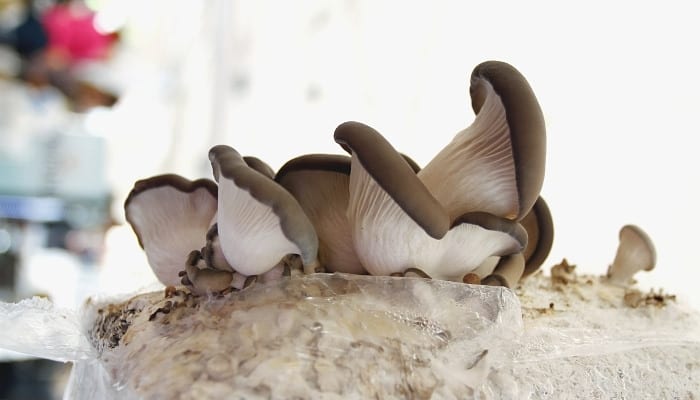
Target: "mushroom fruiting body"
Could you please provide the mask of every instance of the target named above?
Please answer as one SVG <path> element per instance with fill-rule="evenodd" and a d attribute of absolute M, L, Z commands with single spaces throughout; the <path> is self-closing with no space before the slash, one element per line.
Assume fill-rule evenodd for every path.
<path fill-rule="evenodd" d="M 607 277 L 610 282 L 617 285 L 625 286 L 629 285 L 635 273 L 641 270 L 651 271 L 655 266 L 656 262 L 656 253 L 653 243 L 648 235 L 640 228 L 634 225 L 624 225 L 619 232 L 619 245 L 613 262 L 610 266 L 607 273 Z"/>
<path fill-rule="evenodd" d="M 318 249 L 318 240 L 313 226 L 298 203 L 291 194 L 270 178 L 247 165 L 238 152 L 229 146 L 220 145 L 212 148 L 209 155 L 215 178 L 218 183 L 218 205 L 217 222 L 219 239 L 224 257 L 235 270 L 245 275 L 255 275 L 262 274 L 272 269 L 288 254 L 300 254 L 305 271 L 312 272 L 318 267 L 317 253 Z"/>
<path fill-rule="evenodd" d="M 145 251 L 149 264 L 160 282 L 166 285 L 175 285 L 179 283 L 178 272 L 184 269 L 186 259 L 192 249 L 199 249 L 204 245 L 206 235 L 217 208 L 217 186 L 213 181 L 206 179 L 191 181 L 178 175 L 168 174 L 156 176 L 136 182 L 124 205 L 127 220 L 136 234 L 140 244 Z"/>
<path fill-rule="evenodd" d="M 477 114 L 474 123 L 455 137 L 429 164 L 416 173 L 391 145 L 374 129 L 356 122 L 340 124 L 335 133 L 336 142 L 352 154 L 348 215 L 353 231 L 353 241 L 362 264 L 373 275 L 389 275 L 415 267 L 436 278 L 462 281 L 464 276 L 480 267 L 490 256 L 506 256 L 521 252 L 526 243 L 524 230 L 517 222 L 530 212 L 539 195 L 544 176 L 545 130 L 542 113 L 530 87 L 520 73 L 507 63 L 487 62 L 476 67 L 472 75 L 471 87 L 472 105 Z M 486 221 L 493 227 L 485 228 Z"/>

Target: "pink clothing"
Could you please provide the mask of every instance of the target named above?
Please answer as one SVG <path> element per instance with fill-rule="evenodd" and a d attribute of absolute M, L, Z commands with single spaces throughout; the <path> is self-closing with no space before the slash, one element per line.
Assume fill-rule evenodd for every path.
<path fill-rule="evenodd" d="M 46 11 L 41 19 L 48 36 L 48 51 L 66 56 L 68 63 L 73 63 L 86 60 L 97 60 L 106 58 L 115 36 L 100 33 L 96 30 L 94 24 L 95 14 L 87 8 L 68 5 L 59 4 Z"/>

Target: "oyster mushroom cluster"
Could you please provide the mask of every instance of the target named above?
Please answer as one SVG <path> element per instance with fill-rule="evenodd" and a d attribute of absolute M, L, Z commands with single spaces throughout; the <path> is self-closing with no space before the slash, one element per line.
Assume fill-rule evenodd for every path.
<path fill-rule="evenodd" d="M 195 294 L 212 294 L 241 289 L 255 281 L 274 279 L 300 271 L 312 273 L 321 271 L 379 275 L 414 276 L 512 287 L 518 280 L 538 269 L 548 254 L 553 238 L 552 218 L 540 192 L 544 180 L 546 140 L 544 118 L 536 97 L 524 77 L 511 65 L 490 60 L 477 66 L 472 73 L 470 91 L 475 121 L 459 133 L 422 169 L 410 158 L 398 152 L 379 132 L 359 122 L 344 122 L 335 130 L 334 139 L 349 155 L 313 154 L 290 159 L 276 174 L 265 162 L 253 157 L 244 157 L 230 146 L 216 145 L 209 153 L 214 179 L 191 180 L 175 175 L 161 175 L 138 181 L 125 202 L 126 218 L 134 230 L 158 279 L 166 285 L 186 284 Z"/>

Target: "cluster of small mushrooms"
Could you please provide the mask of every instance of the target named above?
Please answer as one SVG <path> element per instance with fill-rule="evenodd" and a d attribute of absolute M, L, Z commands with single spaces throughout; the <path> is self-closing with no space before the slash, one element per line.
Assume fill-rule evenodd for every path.
<path fill-rule="evenodd" d="M 346 122 L 337 127 L 333 138 L 350 156 L 322 154 L 303 155 L 287 162 L 277 173 L 256 157 L 243 157 L 230 146 L 215 145 L 209 153 L 214 179 L 189 180 L 171 173 L 137 181 L 125 203 L 126 218 L 134 230 L 158 279 L 165 285 L 185 284 L 196 294 L 214 294 L 243 288 L 257 280 L 266 281 L 289 275 L 294 271 L 430 277 L 437 279 L 513 287 L 519 280 L 537 270 L 548 254 L 553 240 L 552 218 L 544 200 L 539 196 L 544 177 L 546 140 L 544 118 L 535 95 L 524 77 L 512 65 L 488 60 L 472 71 L 470 92 L 475 121 L 461 132 L 422 169 L 408 157 L 401 154 L 377 131 L 362 123 Z"/>

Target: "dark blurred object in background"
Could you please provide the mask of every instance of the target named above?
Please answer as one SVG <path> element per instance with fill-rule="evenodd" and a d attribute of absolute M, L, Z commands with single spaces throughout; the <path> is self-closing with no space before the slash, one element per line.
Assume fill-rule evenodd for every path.
<path fill-rule="evenodd" d="M 54 86 L 62 92 L 70 102 L 74 111 L 82 112 L 96 106 L 110 107 L 116 103 L 118 96 L 109 90 L 81 76 L 80 71 L 86 64 L 107 62 L 112 49 L 119 37 L 117 33 L 105 34 L 98 31 L 95 26 L 95 13 L 87 7 L 82 0 L 58 1 L 38 12 L 32 0 L 0 0 L 0 45 L 10 46 L 22 60 L 21 70 L 17 77 L 35 87 Z"/>

